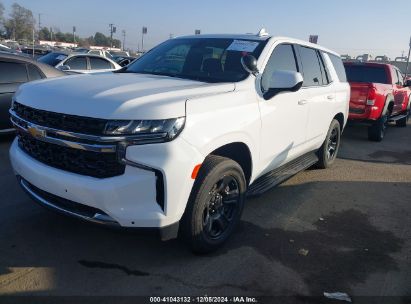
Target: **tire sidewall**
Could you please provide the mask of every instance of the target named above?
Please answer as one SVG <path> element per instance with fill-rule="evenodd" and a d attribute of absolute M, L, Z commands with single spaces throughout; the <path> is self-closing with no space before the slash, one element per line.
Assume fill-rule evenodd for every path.
<path fill-rule="evenodd" d="M 340 125 L 338 121 L 334 119 L 330 125 L 324 144 L 322 148 L 323 148 L 322 154 L 323 160 L 325 167 L 328 167 L 332 165 L 335 161 L 337 157 L 340 146 L 341 140 L 341 129 Z M 329 159 L 327 156 L 328 142 L 330 138 L 332 132 L 336 127 L 338 135 L 338 140 L 336 150 L 332 159 Z"/>
<path fill-rule="evenodd" d="M 219 163 L 213 168 L 208 173 L 206 176 L 202 175 L 200 170 L 199 179 L 195 181 L 198 184 L 191 198 L 194 205 L 191 214 L 190 223 L 191 237 L 196 238 L 196 241 L 206 244 L 211 249 L 217 247 L 226 241 L 239 223 L 244 206 L 246 194 L 246 183 L 243 171 L 237 163 L 228 159 Z M 224 176 L 231 176 L 235 178 L 238 185 L 240 194 L 239 201 L 239 205 L 236 211 L 233 221 L 230 226 L 218 239 L 209 238 L 203 229 L 203 213 L 205 206 L 208 202 L 210 191 L 216 182 Z"/>

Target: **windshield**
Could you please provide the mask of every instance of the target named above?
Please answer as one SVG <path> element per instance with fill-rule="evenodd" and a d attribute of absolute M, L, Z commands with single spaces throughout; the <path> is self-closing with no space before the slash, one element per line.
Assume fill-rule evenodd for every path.
<path fill-rule="evenodd" d="M 250 74 L 244 70 L 241 64 L 241 57 L 249 54 L 258 59 L 267 41 L 225 39 L 221 38 L 183 38 L 181 39 L 172 39 L 163 43 L 151 50 L 129 66 L 124 72 L 128 72 L 159 75 L 189 79 L 207 82 L 236 82 L 244 79 Z"/>
<path fill-rule="evenodd" d="M 378 66 L 352 65 L 345 65 L 346 74 L 348 82 L 356 82 L 377 83 L 388 84 L 387 74 L 385 69 L 383 66 L 379 67 Z"/>
<path fill-rule="evenodd" d="M 67 57 L 67 55 L 66 54 L 56 53 L 50 53 L 48 54 L 43 56 L 38 59 L 38 61 L 52 66 L 55 66 Z"/>

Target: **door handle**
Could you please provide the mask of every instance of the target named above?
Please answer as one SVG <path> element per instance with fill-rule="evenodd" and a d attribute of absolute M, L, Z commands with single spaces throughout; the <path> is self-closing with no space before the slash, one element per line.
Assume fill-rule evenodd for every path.
<path fill-rule="evenodd" d="M 333 95 L 328 95 L 327 98 L 328 100 L 332 100 L 336 97 Z"/>
<path fill-rule="evenodd" d="M 308 101 L 306 100 L 300 100 L 299 102 L 298 100 L 298 105 L 304 105 L 308 103 Z"/>

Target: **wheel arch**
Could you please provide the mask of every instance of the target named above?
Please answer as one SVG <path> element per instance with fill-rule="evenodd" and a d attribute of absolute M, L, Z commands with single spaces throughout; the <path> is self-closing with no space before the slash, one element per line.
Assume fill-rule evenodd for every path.
<path fill-rule="evenodd" d="M 387 94 L 385 101 L 384 108 L 382 112 L 382 114 L 386 113 L 387 111 L 387 110 L 391 113 L 393 109 L 394 105 L 394 96 L 391 94 Z"/>
<path fill-rule="evenodd" d="M 338 113 L 332 118 L 335 119 L 339 122 L 340 126 L 340 129 L 343 130 L 344 128 L 344 123 L 345 121 L 344 114 L 340 112 L 341 113 Z"/>
<path fill-rule="evenodd" d="M 226 144 L 217 148 L 210 152 L 207 156 L 211 155 L 215 155 L 225 157 L 233 160 L 237 162 L 242 168 L 248 185 L 251 179 L 253 167 L 252 156 L 251 152 L 248 146 L 243 142 L 233 142 Z"/>

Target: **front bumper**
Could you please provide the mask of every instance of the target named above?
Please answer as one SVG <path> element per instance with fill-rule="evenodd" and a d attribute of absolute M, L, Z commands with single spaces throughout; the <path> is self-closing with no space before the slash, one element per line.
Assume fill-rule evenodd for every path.
<path fill-rule="evenodd" d="M 128 146 L 126 153 L 126 157 L 130 162 L 134 161 L 161 172 L 163 177 L 164 187 L 164 209 L 157 203 L 157 180 L 155 172 L 127 165 L 125 173 L 119 176 L 101 179 L 77 174 L 50 167 L 34 159 L 20 149 L 16 138 L 10 149 L 10 160 L 17 176 L 21 176 L 26 183 L 40 190 L 63 199 L 99 210 L 103 212 L 96 217 L 79 214 L 73 214 L 93 222 L 107 222 L 124 227 L 167 227 L 179 221 L 184 211 L 193 183 L 191 176 L 192 168 L 197 164 L 202 162 L 203 158 L 195 149 L 181 138 L 168 143 L 136 146 Z M 61 212 L 58 208 L 53 208 Z"/>

